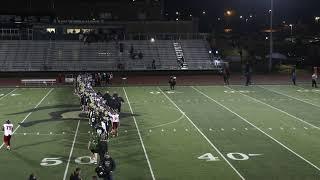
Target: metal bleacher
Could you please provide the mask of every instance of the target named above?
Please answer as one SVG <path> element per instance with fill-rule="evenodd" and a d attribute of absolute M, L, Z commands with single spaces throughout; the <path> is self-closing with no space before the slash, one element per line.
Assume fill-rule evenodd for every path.
<path fill-rule="evenodd" d="M 188 65 L 188 69 L 191 70 L 213 69 L 214 69 L 214 67 L 211 60 L 208 47 L 207 46 L 207 42 L 204 40 L 180 40 L 182 41 L 177 41 L 181 44 L 184 54 L 184 58 L 186 62 Z"/>
<path fill-rule="evenodd" d="M 0 42 L 0 71 L 92 71 L 117 70 L 119 64 L 123 64 L 126 70 L 151 70 L 152 61 L 155 60 L 157 70 L 179 70 L 177 59 L 173 45 L 177 41 L 169 40 L 156 40 L 154 43 L 147 40 L 131 40 L 116 42 L 100 42 L 87 44 L 77 41 L 54 41 L 4 40 Z M 211 68 L 211 63 L 208 51 L 206 47 L 206 42 L 202 40 L 179 40 L 183 49 L 185 58 L 189 66 L 190 70 L 206 69 Z M 132 59 L 130 56 L 130 49 L 133 45 L 135 52 L 143 52 L 143 59 L 138 58 Z M 123 52 L 120 52 L 119 43 L 122 43 L 124 48 Z"/>

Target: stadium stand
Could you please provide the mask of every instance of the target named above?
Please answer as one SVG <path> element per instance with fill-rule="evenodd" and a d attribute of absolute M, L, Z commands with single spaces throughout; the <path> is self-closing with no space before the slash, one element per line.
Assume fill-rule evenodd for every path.
<path fill-rule="evenodd" d="M 206 41 L 202 40 L 181 40 L 177 41 L 171 40 L 158 40 L 151 42 L 148 40 L 135 40 L 100 42 L 87 44 L 79 41 L 33 41 L 27 40 L 23 41 L 15 40 L 4 40 L 0 42 L 0 59 L 1 71 L 89 71 L 112 70 L 121 70 L 120 64 L 126 70 L 150 70 L 153 59 L 158 70 L 176 70 L 183 69 L 177 62 L 177 56 L 174 45 L 178 43 L 181 47 L 184 54 L 184 58 L 188 65 L 188 70 L 214 69 L 208 51 Z M 123 49 L 120 50 L 120 43 Z"/>

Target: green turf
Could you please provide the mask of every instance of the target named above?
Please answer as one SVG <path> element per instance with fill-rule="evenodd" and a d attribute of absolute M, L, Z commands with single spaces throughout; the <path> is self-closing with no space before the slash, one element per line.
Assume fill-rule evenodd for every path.
<path fill-rule="evenodd" d="M 243 86 L 215 86 L 179 87 L 173 92 L 164 87 L 127 87 L 99 88 L 95 90 L 105 92 L 117 92 L 127 101 L 122 108 L 120 133 L 119 137 L 111 139 L 109 145 L 110 153 L 117 163 L 117 168 L 114 174 L 116 180 L 150 180 L 154 179 L 165 180 L 203 180 L 256 179 L 307 180 L 320 179 L 320 119 L 320 92 L 305 85 L 301 86 L 264 85 L 247 87 Z M 0 93 L 0 120 L 11 119 L 17 129 L 20 122 L 25 120 L 16 131 L 12 141 L 12 151 L 7 151 L 4 146 L 0 151 L 0 179 L 24 180 L 32 171 L 41 179 L 52 180 L 63 180 L 66 172 L 66 180 L 76 167 L 81 167 L 83 179 L 89 180 L 94 173 L 95 166 L 87 161 L 90 153 L 87 149 L 89 127 L 87 119 L 79 116 L 79 100 L 73 93 L 73 88 L 1 88 Z M 212 161 L 197 158 L 208 153 L 217 158 Z M 49 166 L 45 166 L 45 158 L 55 158 L 57 165 L 50 165 L 55 161 L 49 161 Z M 80 164 L 74 161 L 79 158 L 83 158 Z M 138 132 L 139 127 L 141 139 Z"/>

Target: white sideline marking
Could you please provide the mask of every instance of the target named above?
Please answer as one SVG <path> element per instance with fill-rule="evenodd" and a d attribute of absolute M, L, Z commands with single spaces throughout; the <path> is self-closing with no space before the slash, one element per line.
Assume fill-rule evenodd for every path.
<path fill-rule="evenodd" d="M 74 147 L 77 136 L 80 123 L 80 121 L 79 119 L 77 126 L 73 141 L 69 156 L 67 163 L 67 164 L 64 174 L 63 180 L 66 180 L 69 166 L 73 152 Z"/>
<path fill-rule="evenodd" d="M 218 154 L 223 158 L 226 162 L 236 173 L 242 180 L 246 180 L 245 179 L 240 173 L 226 158 L 220 151 L 207 137 L 194 123 L 185 113 L 185 116 L 189 121 L 195 128 L 204 138 Z M 183 115 L 184 113 L 171 98 L 166 95 L 168 94 L 165 94 L 158 86 L 159 91 L 163 93 L 162 94 L 177 108 Z"/>
<path fill-rule="evenodd" d="M 24 123 L 24 122 L 34 111 L 44 100 L 54 89 L 52 88 L 39 102 L 32 110 L 32 111 L 28 113 L 25 117 L 20 123 L 14 131 L 13 133 L 14 135 L 16 131 L 20 128 L 20 124 Z M 4 146 L 4 143 L 2 143 L 2 146 L 1 144 L 0 149 Z"/>
<path fill-rule="evenodd" d="M 281 142 L 274 138 L 270 135 L 265 132 L 258 127 L 256 126 L 252 123 L 227 107 L 210 97 L 201 91 L 194 87 L 191 87 L 195 90 L 206 97 L 214 102 L 227 110 L 241 119 L 249 124 L 253 127 L 255 128 L 262 133 L 277 143 L 292 153 L 312 166 L 319 171 L 320 171 L 320 168 L 315 165 L 311 162 L 306 159 L 294 151 L 290 149 L 290 148 L 283 144 Z"/>
<path fill-rule="evenodd" d="M 305 121 L 300 118 L 290 114 L 287 112 L 277 108 L 269 104 L 263 102 L 257 99 L 242 93 L 238 93 L 253 100 L 254 101 L 258 102 L 271 108 L 283 113 L 284 114 L 285 114 L 301 122 L 306 124 L 319 130 L 320 130 L 320 127 L 314 125 L 310 123 Z M 233 88 L 227 87 L 225 88 L 231 89 Z"/>
<path fill-rule="evenodd" d="M 1 100 L 6 97 L 18 89 L 16 88 L 14 89 L 5 95 L 0 98 L 0 100 Z"/>
<path fill-rule="evenodd" d="M 137 130 L 140 141 L 145 155 L 149 168 L 152 178 L 154 180 L 156 179 L 154 175 L 150 161 L 146 151 L 146 149 L 144 145 L 144 143 L 142 139 L 138 125 L 136 121 L 136 120 L 135 116 L 132 116 Z M 134 114 L 132 108 L 128 97 L 126 91 L 124 87 L 123 86 L 123 90 L 127 100 L 131 113 Z"/>
<path fill-rule="evenodd" d="M 320 106 L 310 102 L 306 101 L 302 99 L 297 98 L 283 93 L 278 91 L 263 87 L 264 86 L 257 86 L 259 87 L 266 90 L 279 94 L 293 99 L 303 102 L 307 104 L 313 105 L 314 106 L 320 108 Z M 308 98 L 307 100 L 309 100 Z"/>

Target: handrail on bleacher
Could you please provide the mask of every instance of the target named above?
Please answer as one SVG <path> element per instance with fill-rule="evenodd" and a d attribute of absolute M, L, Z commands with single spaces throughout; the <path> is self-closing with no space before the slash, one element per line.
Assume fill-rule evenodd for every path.
<path fill-rule="evenodd" d="M 26 86 L 30 84 L 31 85 L 43 85 L 47 86 L 48 85 L 52 85 L 56 84 L 56 79 L 21 79 L 21 83 L 25 85 Z"/>

